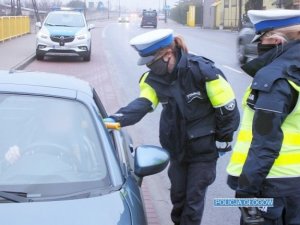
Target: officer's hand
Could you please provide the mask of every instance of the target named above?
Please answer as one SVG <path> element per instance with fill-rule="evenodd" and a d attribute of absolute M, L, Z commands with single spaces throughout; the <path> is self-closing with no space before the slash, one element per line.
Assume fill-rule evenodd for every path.
<path fill-rule="evenodd" d="M 105 124 L 106 128 L 111 129 L 120 129 L 120 127 L 121 127 L 119 122 L 116 122 L 113 118 L 107 117 L 108 118 L 104 118 L 103 121 Z"/>
<path fill-rule="evenodd" d="M 256 198 L 256 194 L 255 196 L 254 194 L 240 191 L 236 191 L 235 196 L 235 198 Z"/>
<path fill-rule="evenodd" d="M 232 150 L 231 143 L 232 142 L 222 142 L 216 141 L 216 146 L 220 157 L 221 156 L 222 156 L 226 154 L 226 152 L 228 152 Z"/>
<path fill-rule="evenodd" d="M 104 118 L 103 121 L 105 123 L 115 123 L 116 122 L 113 118 L 107 117 L 108 118 Z"/>

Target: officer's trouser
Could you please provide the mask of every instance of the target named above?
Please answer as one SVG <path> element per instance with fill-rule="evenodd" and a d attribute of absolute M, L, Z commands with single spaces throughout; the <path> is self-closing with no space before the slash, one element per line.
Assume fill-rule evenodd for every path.
<path fill-rule="evenodd" d="M 300 195 L 294 195 L 296 196 L 282 197 L 278 198 L 274 198 L 273 203 L 274 207 L 270 207 L 266 210 L 262 208 L 261 212 L 265 220 L 264 225 L 300 225 Z M 241 225 L 245 225 L 242 222 Z"/>
<path fill-rule="evenodd" d="M 169 167 L 168 171 L 168 175 L 170 179 L 171 183 L 171 199 L 173 206 L 171 214 L 171 218 L 175 225 L 200 225 L 204 208 L 205 196 L 206 191 L 208 186 L 214 182 L 216 175 L 216 161 L 204 162 L 197 162 L 186 164 L 181 164 L 176 161 L 172 160 Z"/>

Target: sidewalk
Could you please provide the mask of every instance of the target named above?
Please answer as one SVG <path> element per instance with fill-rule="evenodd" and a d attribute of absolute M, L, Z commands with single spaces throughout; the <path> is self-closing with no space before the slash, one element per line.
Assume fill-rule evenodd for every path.
<path fill-rule="evenodd" d="M 29 33 L 31 34 L 26 34 L 22 36 L 10 39 L 3 42 L 0 42 L 0 70 L 5 70 L 16 69 L 16 70 L 24 68 L 27 64 L 34 60 L 35 56 L 35 33 Z"/>

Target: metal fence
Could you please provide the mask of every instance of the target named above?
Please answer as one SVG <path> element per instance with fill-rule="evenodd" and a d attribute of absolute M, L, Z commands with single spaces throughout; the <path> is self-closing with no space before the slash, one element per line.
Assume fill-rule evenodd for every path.
<path fill-rule="evenodd" d="M 20 36 L 25 34 L 30 33 L 30 20 L 29 16 L 2 16 L 4 17 L 0 17 L 0 41 L 5 41 L 5 40 Z"/>

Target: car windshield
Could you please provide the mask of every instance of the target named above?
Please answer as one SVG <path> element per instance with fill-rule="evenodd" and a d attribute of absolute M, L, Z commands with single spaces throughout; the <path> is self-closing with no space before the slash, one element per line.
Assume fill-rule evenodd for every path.
<path fill-rule="evenodd" d="M 0 122 L 1 126 L 0 135 L 0 190 L 7 190 L 7 186 L 29 186 L 36 185 L 34 191 L 38 190 L 38 185 L 57 184 L 62 184 L 65 188 L 84 184 L 85 190 L 90 185 L 94 188 L 103 188 L 110 184 L 109 176 L 103 153 L 96 128 L 93 124 L 93 120 L 87 107 L 76 101 L 57 98 L 33 96 L 27 95 L 12 95 L 2 94 L 0 97 Z"/>
<path fill-rule="evenodd" d="M 51 13 L 53 14 L 49 14 L 45 22 L 45 25 L 52 26 L 57 26 L 76 27 L 84 27 L 85 25 L 83 17 L 81 14 L 74 14 L 64 13 L 66 14 L 60 13 Z"/>
<path fill-rule="evenodd" d="M 157 15 L 157 13 L 153 11 L 145 11 L 144 13 L 143 11 L 143 16 L 148 17 L 156 17 Z"/>

